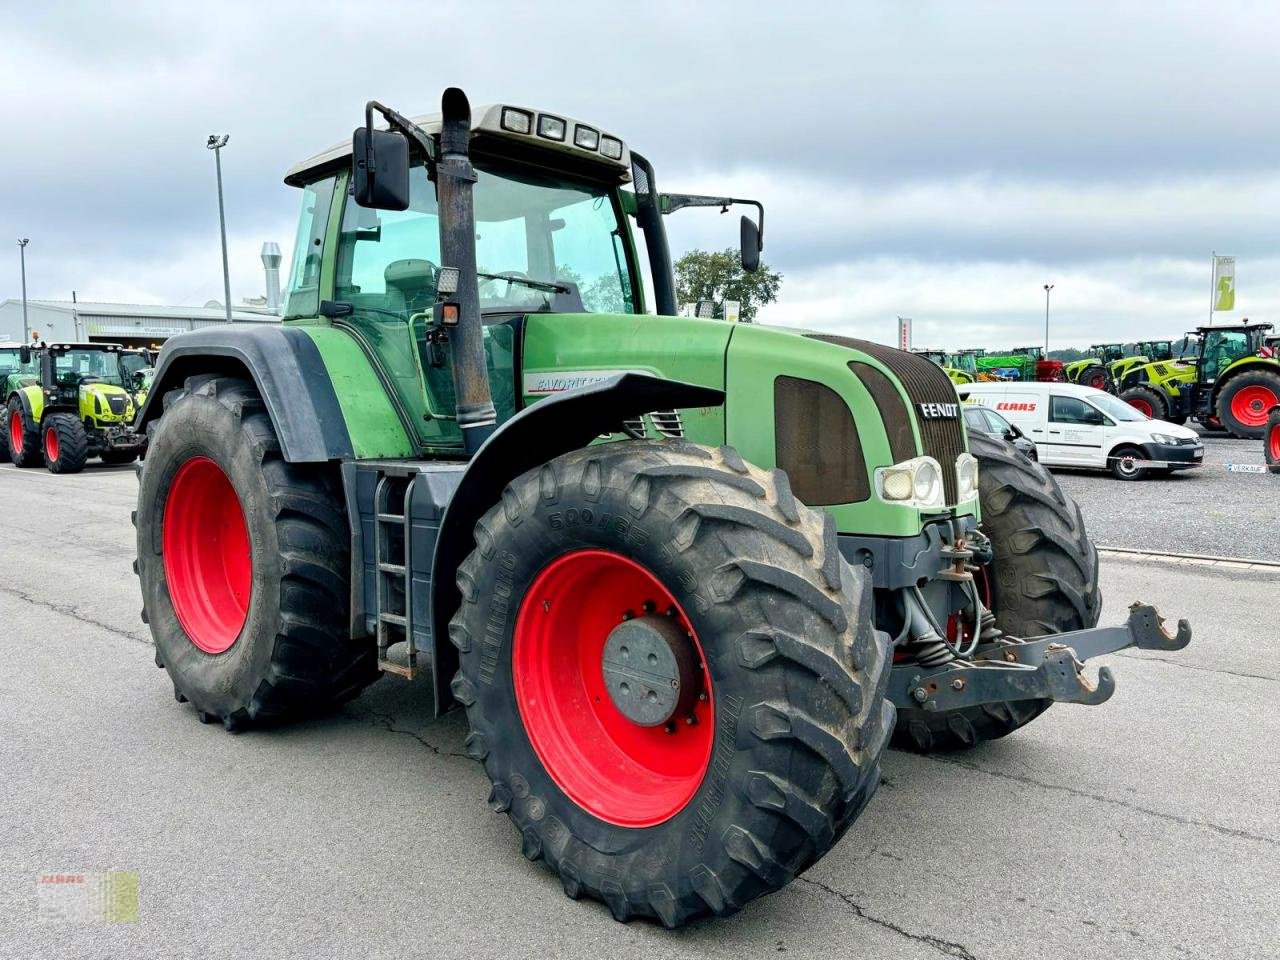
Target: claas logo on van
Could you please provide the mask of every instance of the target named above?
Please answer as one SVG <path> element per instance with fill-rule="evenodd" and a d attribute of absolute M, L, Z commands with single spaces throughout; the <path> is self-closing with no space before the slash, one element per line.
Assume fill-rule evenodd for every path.
<path fill-rule="evenodd" d="M 996 403 L 996 410 L 1000 410 L 1027 412 L 1034 412 L 1038 406 L 1033 402 L 1017 402 L 1004 401 Z"/>

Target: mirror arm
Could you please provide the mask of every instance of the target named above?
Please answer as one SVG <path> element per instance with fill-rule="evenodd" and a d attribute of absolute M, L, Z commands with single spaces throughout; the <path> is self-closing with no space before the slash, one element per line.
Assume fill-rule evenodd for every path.
<path fill-rule="evenodd" d="M 708 207 L 717 206 L 721 207 L 721 213 L 728 213 L 728 206 L 737 204 L 755 206 L 758 212 L 757 224 L 761 251 L 763 248 L 764 224 L 764 208 L 761 202 L 750 199 L 683 194 L 664 194 L 660 195 L 659 201 L 663 214 L 670 214 L 687 207 Z"/>
<path fill-rule="evenodd" d="M 375 109 L 382 115 L 390 128 L 403 134 L 413 143 L 417 145 L 427 162 L 430 175 L 434 179 L 436 160 L 436 149 L 431 137 L 416 124 L 396 111 L 374 100 L 366 102 L 365 112 L 366 118 L 366 128 L 372 130 L 372 114 Z M 373 173 L 371 138 L 366 149 L 366 159 L 369 171 Z"/>

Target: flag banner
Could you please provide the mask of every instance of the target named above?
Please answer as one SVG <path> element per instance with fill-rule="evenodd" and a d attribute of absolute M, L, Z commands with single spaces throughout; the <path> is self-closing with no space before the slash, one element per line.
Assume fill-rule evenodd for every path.
<path fill-rule="evenodd" d="M 911 318 L 902 317 L 898 317 L 898 333 L 899 349 L 908 351 L 911 347 L 911 328 L 912 322 Z"/>
<path fill-rule="evenodd" d="M 1214 296 L 1213 311 L 1232 311 L 1235 306 L 1235 257 L 1214 256 L 1213 280 Z"/>

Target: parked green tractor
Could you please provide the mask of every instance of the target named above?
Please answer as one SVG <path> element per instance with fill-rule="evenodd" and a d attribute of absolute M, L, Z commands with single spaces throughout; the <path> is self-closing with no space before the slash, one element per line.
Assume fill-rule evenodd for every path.
<path fill-rule="evenodd" d="M 30 349 L 19 343 L 0 343 L 0 398 L 8 398 L 21 389 L 38 383 L 39 377 L 38 369 L 30 353 Z M 5 422 L 6 431 L 0 436 L 0 463 L 10 462 L 7 422 Z M 7 407 L 3 415 L 7 420 Z"/>
<path fill-rule="evenodd" d="M 965 435 L 954 385 L 933 362 L 879 344 L 816 332 L 679 317 L 664 217 L 680 207 L 744 204 L 735 198 L 659 194 L 651 164 L 601 127 L 510 104 L 471 110 L 461 90 L 447 90 L 441 114 L 412 121 L 373 101 L 353 138 L 293 167 L 285 181 L 303 191 L 303 209 L 283 324 L 191 331 L 166 343 L 141 421 L 151 435 L 135 515 L 144 615 L 179 701 L 230 730 L 297 717 L 350 698 L 384 672 L 425 679 L 437 712 L 466 708 L 466 748 L 491 779 L 490 805 L 514 822 L 525 857 L 546 862 L 569 896 L 601 899 L 619 920 L 651 916 L 672 927 L 704 914 L 730 914 L 810 867 L 848 830 L 880 783 L 879 756 L 889 740 L 920 751 L 965 748 L 1013 732 L 1059 701 L 1100 704 L 1115 688 L 1107 667 L 1087 678 L 1080 661 L 1127 647 L 1178 650 L 1191 639 L 1185 620 L 1171 634 L 1151 606 L 1133 606 L 1124 625 L 1099 629 L 1098 561 L 1079 510 L 1048 473 L 998 441 Z M 763 208 L 740 221 L 743 269 L 759 265 Z M 657 314 L 646 313 L 646 266 Z"/>
<path fill-rule="evenodd" d="M 118 353 L 120 382 L 132 395 L 135 408 L 139 410 L 145 402 L 154 374 L 153 357 L 152 351 L 141 349 L 124 349 Z"/>
<path fill-rule="evenodd" d="M 1156 419 L 1182 423 L 1189 418 L 1213 426 L 1219 425 L 1237 438 L 1263 438 L 1270 408 L 1280 402 L 1280 362 L 1268 347 L 1271 323 L 1201 326 L 1184 341 L 1184 351 L 1195 351 L 1193 357 L 1180 352 L 1183 360 L 1145 365 L 1139 370 L 1146 379 L 1121 390 L 1121 398 Z"/>
<path fill-rule="evenodd" d="M 122 347 L 116 344 L 84 343 L 63 343 L 20 348 L 20 362 L 33 364 L 39 374 L 6 391 L 5 432 L 10 460 L 19 467 L 46 466 L 52 473 L 73 473 L 81 471 L 90 457 L 100 457 L 105 464 L 124 464 L 136 459 L 145 447 L 145 438 L 128 429 L 136 414 L 132 395 L 122 385 L 119 356 Z"/>
<path fill-rule="evenodd" d="M 956 360 L 972 362 L 972 358 L 963 354 L 953 355 L 941 350 L 919 349 L 914 349 L 910 352 L 927 359 L 941 367 L 953 383 L 972 383 L 976 376 L 962 367 L 956 365 Z"/>

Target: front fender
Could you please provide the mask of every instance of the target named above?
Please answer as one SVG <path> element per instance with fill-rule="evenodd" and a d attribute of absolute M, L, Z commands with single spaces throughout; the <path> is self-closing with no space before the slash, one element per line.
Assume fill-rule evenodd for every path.
<path fill-rule="evenodd" d="M 300 329 L 276 325 L 235 324 L 183 333 L 168 340 L 162 348 L 152 386 L 136 421 L 136 430 L 145 431 L 147 424 L 161 415 L 163 397 L 171 390 L 181 388 L 187 377 L 208 372 L 252 378 L 277 432 L 285 459 L 291 462 L 320 462 L 353 457 L 352 441 L 328 371 L 314 340 Z"/>
<path fill-rule="evenodd" d="M 447 638 L 449 623 L 462 598 L 455 580 L 456 570 L 474 546 L 473 531 L 478 520 L 500 497 L 509 480 L 564 453 L 584 447 L 602 435 L 617 431 L 623 420 L 656 410 L 720 406 L 724 400 L 723 390 L 637 373 L 622 373 L 599 382 L 557 393 L 528 407 L 501 425 L 473 456 L 442 519 L 435 548 L 431 579 L 432 659 L 437 715 L 453 703 L 449 684 L 457 668 L 457 653 Z"/>

